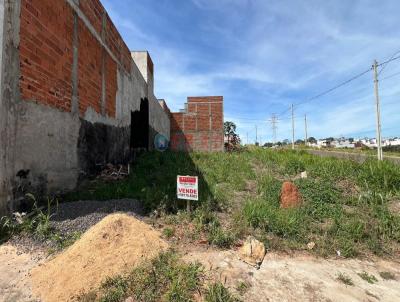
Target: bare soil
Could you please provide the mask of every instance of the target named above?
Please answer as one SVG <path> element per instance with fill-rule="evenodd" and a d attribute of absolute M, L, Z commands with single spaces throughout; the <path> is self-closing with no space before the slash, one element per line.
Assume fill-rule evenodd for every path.
<path fill-rule="evenodd" d="M 217 281 L 221 281 L 235 293 L 242 282 L 248 284 L 249 288 L 241 298 L 247 302 L 274 301 L 384 301 L 390 302 L 400 301 L 400 266 L 398 262 L 376 259 L 371 260 L 345 259 L 324 259 L 306 255 L 297 254 L 293 256 L 268 253 L 265 258 L 259 270 L 239 260 L 237 252 L 233 251 L 191 251 L 184 257 L 188 261 L 198 261 L 204 265 L 208 273 Z M 379 281 L 371 285 L 357 274 L 364 271 L 375 276 Z M 353 280 L 354 286 L 345 285 L 337 278 L 340 273 L 345 274 Z M 397 280 L 385 280 L 379 276 L 379 272 L 390 272 L 395 275 Z"/>
<path fill-rule="evenodd" d="M 236 250 L 223 251 L 211 248 L 206 244 L 193 243 L 186 245 L 170 242 L 184 254 L 184 260 L 192 262 L 197 261 L 204 265 L 207 279 L 221 281 L 245 302 L 275 301 L 400 301 L 400 265 L 398 261 L 372 257 L 368 259 L 324 259 L 300 253 L 288 254 L 268 252 L 259 270 L 239 260 Z M 168 248 L 168 244 L 160 238 L 160 233 L 141 221 L 123 214 L 112 214 L 90 229 L 71 247 L 48 261 L 45 252 L 39 249 L 23 250 L 9 243 L 0 246 L 0 301 L 8 302 L 15 301 L 66 301 L 81 291 L 89 291 L 98 286 L 105 277 L 121 273 L 125 270 L 155 255 L 162 250 Z M 366 272 L 379 280 L 371 285 L 357 274 Z M 337 277 L 341 273 L 349 276 L 355 285 L 352 286 L 342 283 Z M 385 280 L 380 276 L 380 272 L 389 272 L 395 276 L 396 280 Z M 238 288 L 242 284 L 248 284 L 247 288 L 239 293 Z M 42 298 L 35 298 L 36 294 Z"/>
<path fill-rule="evenodd" d="M 39 301 L 32 296 L 32 285 L 29 273 L 31 269 L 43 262 L 46 254 L 38 250 L 32 253 L 28 252 L 24 252 L 19 248 L 10 244 L 4 244 L 0 246 L 0 302 L 22 301 L 27 302 Z"/>

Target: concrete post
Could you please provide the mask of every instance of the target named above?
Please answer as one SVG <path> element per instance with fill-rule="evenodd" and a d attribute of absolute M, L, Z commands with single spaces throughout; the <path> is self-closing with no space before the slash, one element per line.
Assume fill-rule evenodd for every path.
<path fill-rule="evenodd" d="M 17 104 L 19 97 L 19 56 L 18 52 L 19 42 L 20 4 L 20 0 L 1 0 L 0 3 L 0 65 L 0 157 L 0 216 L 14 209 L 8 209 L 8 203 L 12 198 L 12 194 L 11 187 L 14 176 L 15 148 L 17 112 Z"/>

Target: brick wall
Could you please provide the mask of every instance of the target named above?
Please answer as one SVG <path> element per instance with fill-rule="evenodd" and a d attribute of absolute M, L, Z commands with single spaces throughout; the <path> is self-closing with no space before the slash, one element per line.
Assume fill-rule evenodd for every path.
<path fill-rule="evenodd" d="M 68 112 L 72 111 L 73 84 L 74 78 L 72 69 L 74 57 L 73 46 L 78 48 L 77 56 L 78 66 L 77 77 L 78 89 L 76 93 L 80 115 L 83 116 L 88 108 L 92 108 L 97 113 L 115 117 L 116 110 L 117 70 L 119 68 L 127 73 L 131 71 L 133 62 L 128 48 L 108 15 L 99 0 L 81 0 L 77 6 L 73 0 L 21 0 L 20 53 L 20 88 L 22 100 L 32 101 Z M 74 16 L 85 16 L 77 19 L 77 40 L 74 46 Z"/>
<path fill-rule="evenodd" d="M 72 85 L 72 71 L 71 71 L 73 59 L 72 49 L 73 31 L 73 20 L 72 9 L 65 1 L 43 0 L 23 0 L 21 4 L 20 43 L 20 86 L 22 98 L 26 100 L 34 101 L 67 111 L 71 111 Z"/>
<path fill-rule="evenodd" d="M 187 109 L 185 112 L 171 113 L 171 149 L 177 151 L 204 151 L 208 152 L 219 151 L 223 151 L 223 97 L 219 96 L 215 96 L 211 97 L 188 97 Z"/>

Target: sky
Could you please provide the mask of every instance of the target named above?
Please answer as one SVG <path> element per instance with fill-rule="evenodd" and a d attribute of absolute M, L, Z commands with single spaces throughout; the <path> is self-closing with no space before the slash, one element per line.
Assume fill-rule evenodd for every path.
<path fill-rule="evenodd" d="M 337 90 L 311 101 L 307 100 L 371 68 L 375 58 L 379 64 L 400 54 L 400 28 L 399 23 L 400 1 L 396 0 L 373 1 L 341 0 L 165 0 L 101 0 L 130 50 L 148 50 L 155 65 L 155 95 L 166 100 L 172 112 L 181 109 L 188 96 L 224 95 L 224 119 L 236 123 L 238 133 L 245 144 L 255 142 L 257 126 L 258 141 L 264 142 L 274 140 L 270 120 L 273 113 L 278 116 L 277 140 L 291 139 L 290 105 L 294 103 L 295 129 L 295 139 L 301 139 L 305 137 L 304 115 L 308 115 L 308 137 L 375 137 L 376 118 L 373 73 L 369 72 Z M 384 137 L 400 136 L 400 59 L 387 63 L 379 75 L 379 91 L 381 103 L 382 132 Z"/>

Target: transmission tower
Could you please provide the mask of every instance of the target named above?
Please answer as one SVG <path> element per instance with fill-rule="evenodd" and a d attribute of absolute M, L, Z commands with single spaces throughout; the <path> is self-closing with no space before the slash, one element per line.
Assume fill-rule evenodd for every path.
<path fill-rule="evenodd" d="M 269 122 L 271 122 L 271 126 L 273 135 L 273 144 L 276 144 L 277 132 L 277 127 L 278 119 L 276 115 L 274 114 L 273 113 L 270 120 L 269 118 Z"/>

